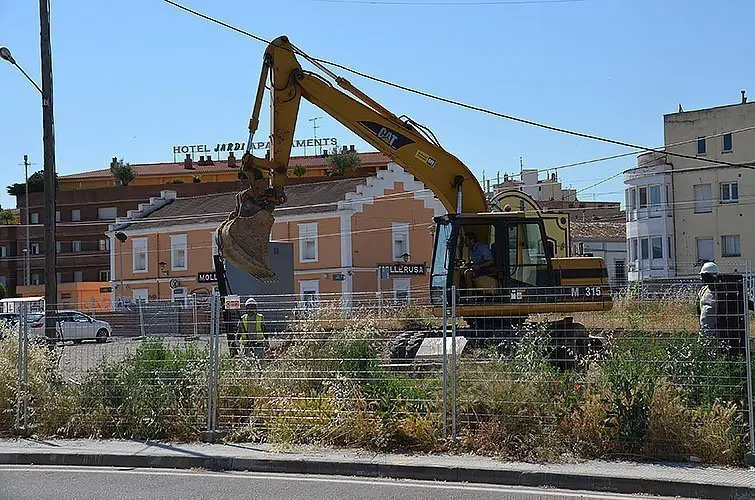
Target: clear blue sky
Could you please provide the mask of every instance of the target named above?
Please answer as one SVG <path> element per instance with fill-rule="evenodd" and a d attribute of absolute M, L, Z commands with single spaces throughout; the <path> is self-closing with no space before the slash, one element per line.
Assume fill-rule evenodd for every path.
<path fill-rule="evenodd" d="M 747 87 L 755 100 L 755 43 L 751 40 L 755 6 L 751 0 L 593 0 L 545 5 L 361 5 L 298 0 L 252 2 L 241 0 L 187 0 L 187 5 L 269 38 L 283 34 L 312 55 L 334 60 L 393 81 L 518 116 L 650 146 L 663 144 L 662 114 L 676 111 L 680 102 L 686 110 L 737 102 L 740 90 Z M 193 17 L 159 0 L 119 2 L 81 0 L 53 3 L 52 22 L 57 160 L 59 174 L 106 167 L 114 155 L 133 163 L 172 160 L 172 145 L 244 139 L 264 45 Z M 431 127 L 446 148 L 462 159 L 479 176 L 518 171 L 520 155 L 528 168 L 543 168 L 623 152 L 622 148 L 550 132 L 453 107 L 349 76 L 352 81 L 397 114 L 406 114 Z M 14 206 L 4 186 L 23 180 L 22 157 L 28 153 L 36 171 L 42 167 L 40 102 L 36 90 L 12 67 L 0 60 L 0 167 L 1 205 Z M 18 62 L 39 82 L 39 39 L 37 2 L 0 2 L 0 45 L 9 46 Z M 565 184 L 579 189 L 633 165 L 633 156 L 629 158 L 561 171 Z M 366 145 L 316 108 L 302 106 L 298 138 L 311 136 L 310 118 L 324 115 L 318 134 L 366 149 Z M 580 196 L 586 199 L 621 200 L 621 176 Z M 268 134 L 263 123 L 259 140 Z"/>

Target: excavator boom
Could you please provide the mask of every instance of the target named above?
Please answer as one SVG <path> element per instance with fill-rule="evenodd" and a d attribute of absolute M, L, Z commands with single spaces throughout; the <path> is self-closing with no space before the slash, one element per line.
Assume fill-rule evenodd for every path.
<path fill-rule="evenodd" d="M 250 180 L 250 188 L 238 194 L 236 209 L 220 227 L 219 246 L 228 259 L 262 280 L 273 280 L 275 276 L 267 262 L 269 234 L 274 220 L 272 213 L 276 206 L 285 202 L 284 189 L 299 107 L 302 98 L 320 108 L 378 150 L 386 154 L 430 189 L 450 213 L 464 212 L 486 212 L 487 206 L 485 194 L 472 173 L 459 159 L 442 148 L 425 128 L 409 119 L 402 120 L 344 79 L 339 77 L 292 45 L 285 36 L 271 42 L 265 53 L 252 117 L 249 124 L 250 134 L 247 150 L 242 159 L 242 168 Z M 250 146 L 259 121 L 259 113 L 269 75 L 271 96 L 270 151 L 268 158 L 252 156 Z M 322 76 L 303 70 L 297 59 L 297 54 L 311 62 L 332 78 L 337 85 L 352 95 L 340 90 Z"/>

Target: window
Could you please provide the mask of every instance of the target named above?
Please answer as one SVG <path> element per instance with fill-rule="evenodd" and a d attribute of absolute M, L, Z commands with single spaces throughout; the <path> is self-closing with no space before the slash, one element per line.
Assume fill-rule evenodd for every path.
<path fill-rule="evenodd" d="M 733 143 L 732 138 L 732 133 L 728 133 L 723 135 L 722 140 L 722 151 L 723 153 L 727 153 L 732 152 Z"/>
<path fill-rule="evenodd" d="M 132 238 L 132 245 L 133 272 L 148 272 L 148 238 Z"/>
<path fill-rule="evenodd" d="M 114 220 L 117 216 L 117 207 L 99 207 L 98 210 L 98 220 Z"/>
<path fill-rule="evenodd" d="M 32 255 L 36 255 L 40 254 L 40 244 L 38 243 L 32 243 L 31 246 L 31 253 Z"/>
<path fill-rule="evenodd" d="M 81 252 L 82 250 L 82 242 L 78 240 L 76 240 L 72 242 L 72 252 Z"/>
<path fill-rule="evenodd" d="M 527 285 L 534 286 L 547 286 L 542 280 L 548 280 L 547 272 L 547 258 L 541 232 L 540 225 L 536 223 L 522 223 L 508 225 L 508 245 L 510 282 L 515 286 Z"/>
<path fill-rule="evenodd" d="M 71 221 L 81 221 L 81 213 L 80 209 L 72 209 L 71 212 Z"/>
<path fill-rule="evenodd" d="M 140 289 L 132 289 L 132 294 L 134 302 L 148 302 L 149 294 L 149 289 L 142 288 Z"/>
<path fill-rule="evenodd" d="M 39 213 L 35 212 L 31 214 L 30 224 L 39 224 Z"/>
<path fill-rule="evenodd" d="M 740 248 L 740 235 L 722 235 L 722 257 L 735 257 L 741 255 Z"/>
<path fill-rule="evenodd" d="M 697 258 L 699 262 L 706 262 L 714 260 L 713 242 L 713 238 L 696 238 L 697 248 Z"/>
<path fill-rule="evenodd" d="M 99 250 L 102 251 L 109 251 L 110 249 L 110 240 L 109 238 L 107 239 L 100 239 L 99 242 Z"/>
<path fill-rule="evenodd" d="M 171 270 L 187 270 L 188 266 L 187 261 L 187 234 L 170 235 L 171 249 Z"/>
<path fill-rule="evenodd" d="M 316 307 L 319 300 L 319 280 L 303 280 L 299 282 L 300 288 L 300 297 L 303 307 L 310 308 Z"/>
<path fill-rule="evenodd" d="M 318 243 L 317 245 L 318 228 L 317 223 L 303 223 L 298 225 L 299 251 L 299 262 L 316 262 L 318 259 Z"/>
<path fill-rule="evenodd" d="M 663 259 L 663 238 L 659 236 L 660 237 L 651 237 L 651 255 L 652 259 Z"/>
<path fill-rule="evenodd" d="M 649 242 L 648 238 L 642 238 L 641 240 L 640 238 L 641 260 L 645 260 L 649 259 Z"/>
<path fill-rule="evenodd" d="M 55 218 L 56 222 L 60 222 L 61 220 L 61 215 L 60 211 L 56 211 L 55 214 Z"/>
<path fill-rule="evenodd" d="M 60 284 L 61 282 L 62 284 L 62 273 L 58 272 L 56 274 L 56 283 Z"/>
<path fill-rule="evenodd" d="M 647 187 L 640 187 L 639 189 L 638 187 L 639 206 L 640 210 L 648 207 Z"/>
<path fill-rule="evenodd" d="M 74 279 L 73 277 L 74 282 L 82 282 L 83 280 L 83 272 L 81 271 L 74 271 Z"/>
<path fill-rule="evenodd" d="M 732 182 L 730 183 L 721 183 L 721 203 L 737 203 L 739 200 L 738 186 L 738 182 Z"/>
<path fill-rule="evenodd" d="M 661 185 L 650 185 L 649 188 L 650 217 L 660 217 L 662 208 L 661 205 Z"/>
<path fill-rule="evenodd" d="M 706 141 L 705 137 L 699 137 L 697 141 L 697 155 L 705 155 L 706 153 Z"/>
<path fill-rule="evenodd" d="M 99 281 L 104 282 L 109 282 L 110 280 L 110 270 L 100 270 L 99 273 Z"/>
<path fill-rule="evenodd" d="M 171 290 L 171 300 L 174 302 L 180 302 L 186 306 L 187 294 L 187 289 L 184 287 L 176 287 Z"/>
<path fill-rule="evenodd" d="M 40 283 L 40 275 L 37 273 L 32 273 L 30 278 L 31 280 L 31 284 L 34 285 L 39 285 Z"/>
<path fill-rule="evenodd" d="M 0 246 L 0 257 L 7 257 L 8 255 L 8 247 L 6 246 Z"/>
<path fill-rule="evenodd" d="M 630 188 L 629 191 L 629 205 L 628 205 L 630 210 L 636 210 L 636 188 Z"/>
<path fill-rule="evenodd" d="M 629 241 L 629 260 L 632 261 L 636 261 L 637 259 L 637 239 L 632 237 Z"/>
<path fill-rule="evenodd" d="M 403 260 L 404 256 L 409 254 L 409 244 L 408 223 L 402 222 L 392 222 L 392 242 L 393 247 L 392 252 L 392 259 L 395 261 L 399 261 Z"/>
<path fill-rule="evenodd" d="M 695 203 L 695 213 L 708 213 L 712 212 L 712 195 L 711 184 L 694 185 Z"/>
<path fill-rule="evenodd" d="M 61 253 L 62 251 L 62 244 L 60 241 L 56 241 L 56 253 Z"/>
<path fill-rule="evenodd" d="M 394 300 L 397 304 L 408 305 L 410 302 L 410 296 L 411 280 L 408 278 L 393 278 L 393 290 Z"/>

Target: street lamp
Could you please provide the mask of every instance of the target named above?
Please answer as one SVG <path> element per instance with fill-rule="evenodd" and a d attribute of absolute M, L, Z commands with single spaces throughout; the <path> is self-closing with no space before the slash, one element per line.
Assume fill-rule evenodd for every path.
<path fill-rule="evenodd" d="M 55 215 L 56 193 L 55 154 L 54 129 L 52 62 L 50 35 L 50 21 L 49 0 L 39 0 L 40 26 L 40 49 L 42 86 L 37 85 L 33 80 L 16 61 L 7 47 L 0 48 L 0 57 L 16 67 L 34 86 L 40 92 L 42 99 L 43 143 L 44 157 L 44 204 L 45 290 L 45 310 L 46 318 L 55 320 L 45 322 L 45 334 L 50 348 L 54 346 L 56 336 L 56 304 L 57 300 L 56 257 L 56 226 Z"/>
<path fill-rule="evenodd" d="M 0 47 L 0 58 L 4 59 L 17 68 L 38 91 L 43 95 L 42 89 L 37 84 L 25 71 L 16 61 L 13 57 L 11 51 L 6 47 Z"/>

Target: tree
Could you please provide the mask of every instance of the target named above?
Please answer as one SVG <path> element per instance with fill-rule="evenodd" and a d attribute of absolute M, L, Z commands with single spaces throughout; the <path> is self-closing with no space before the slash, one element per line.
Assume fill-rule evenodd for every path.
<path fill-rule="evenodd" d="M 39 170 L 28 177 L 29 193 L 44 192 L 44 170 Z M 7 186 L 7 193 L 12 196 L 21 196 L 25 195 L 25 190 L 26 186 L 25 183 L 15 183 Z M 56 188 L 57 186 L 57 173 L 56 175 Z"/>
<path fill-rule="evenodd" d="M 198 175 L 194 175 L 192 179 L 192 182 L 195 183 L 201 183 L 201 177 Z"/>
<path fill-rule="evenodd" d="M 307 168 L 301 165 L 296 165 L 293 169 L 292 173 L 297 177 L 300 177 L 307 173 Z"/>
<path fill-rule="evenodd" d="M 335 152 L 332 154 L 327 156 L 327 163 L 331 168 L 329 172 L 328 172 L 330 176 L 341 176 L 352 170 L 361 167 L 361 160 L 356 151 L 350 150 L 346 150 L 341 152 Z"/>
<path fill-rule="evenodd" d="M 175 178 L 166 182 L 166 184 L 170 184 L 168 185 L 175 184 L 182 184 L 185 182 L 181 179 L 179 178 Z"/>
<path fill-rule="evenodd" d="M 3 210 L 0 206 L 0 225 L 9 225 L 15 223 L 15 218 L 11 210 Z"/>
<path fill-rule="evenodd" d="M 115 179 L 119 180 L 122 186 L 126 186 L 135 179 L 137 174 L 133 167 L 129 163 L 125 163 L 122 159 L 113 158 L 110 167 L 111 174 Z"/>

